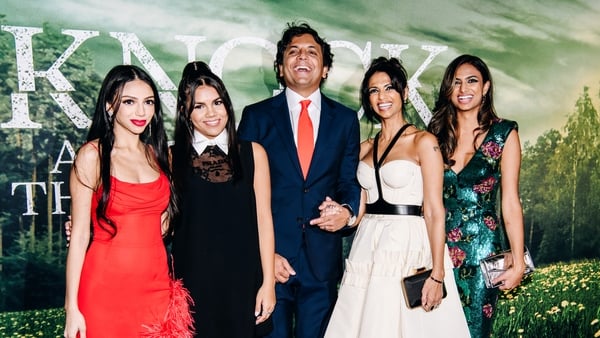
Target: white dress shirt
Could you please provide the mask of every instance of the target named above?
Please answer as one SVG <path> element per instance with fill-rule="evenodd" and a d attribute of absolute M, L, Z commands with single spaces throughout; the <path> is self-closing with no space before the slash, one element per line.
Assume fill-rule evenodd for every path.
<path fill-rule="evenodd" d="M 301 109 L 300 101 L 308 99 L 311 100 L 308 110 L 313 127 L 314 142 L 316 142 L 320 120 L 321 104 L 321 97 L 320 90 L 318 89 L 307 97 L 303 97 L 289 88 L 286 88 L 285 93 L 288 105 L 288 109 L 295 143 L 297 146 L 298 126 L 298 122 Z"/>

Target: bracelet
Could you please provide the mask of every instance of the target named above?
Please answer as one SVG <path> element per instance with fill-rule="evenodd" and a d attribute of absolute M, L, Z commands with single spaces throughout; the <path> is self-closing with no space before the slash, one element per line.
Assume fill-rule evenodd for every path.
<path fill-rule="evenodd" d="M 356 223 L 356 217 L 354 213 L 354 212 L 349 204 L 341 204 L 341 207 L 347 209 L 350 215 L 346 223 L 346 226 L 354 226 L 354 223 Z"/>
<path fill-rule="evenodd" d="M 430 275 L 429 278 L 435 282 L 439 284 L 443 284 L 443 281 L 435 279 L 434 277 Z"/>

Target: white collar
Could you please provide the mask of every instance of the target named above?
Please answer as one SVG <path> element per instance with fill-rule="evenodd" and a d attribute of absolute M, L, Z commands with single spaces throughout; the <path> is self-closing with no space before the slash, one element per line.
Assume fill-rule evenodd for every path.
<path fill-rule="evenodd" d="M 228 138 L 227 129 L 224 129 L 217 137 L 213 138 L 208 138 L 204 135 L 194 129 L 193 138 L 193 146 L 198 154 L 199 156 L 205 150 L 207 146 L 213 145 L 217 145 L 225 154 L 228 154 Z"/>
<path fill-rule="evenodd" d="M 318 89 L 312 93 L 306 98 L 294 91 L 289 88 L 286 88 L 285 93 L 288 104 L 289 111 L 298 116 L 301 110 L 300 101 L 307 99 L 311 100 L 311 106 L 313 106 L 316 111 L 320 111 L 321 103 L 321 94 L 320 89 Z M 309 112 L 311 109 L 309 107 Z"/>

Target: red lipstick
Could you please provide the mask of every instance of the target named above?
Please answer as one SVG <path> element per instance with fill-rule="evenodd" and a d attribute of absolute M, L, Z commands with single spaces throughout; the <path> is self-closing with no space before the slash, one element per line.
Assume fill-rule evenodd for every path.
<path fill-rule="evenodd" d="M 141 127 L 141 126 L 145 126 L 146 122 L 146 120 L 131 119 L 130 121 L 135 125 Z"/>

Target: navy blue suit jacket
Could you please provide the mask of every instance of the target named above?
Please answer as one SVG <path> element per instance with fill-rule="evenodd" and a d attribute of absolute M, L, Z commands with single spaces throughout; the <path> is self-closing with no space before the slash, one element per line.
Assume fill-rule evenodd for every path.
<path fill-rule="evenodd" d="M 319 216 L 318 207 L 327 195 L 342 204 L 349 204 L 357 214 L 360 198 L 360 187 L 355 176 L 359 158 L 360 131 L 356 112 L 322 95 L 320 119 L 315 148 L 306 180 L 304 179 L 297 154 L 285 91 L 276 96 L 248 106 L 244 109 L 238 129 L 239 137 L 244 140 L 257 142 L 265 148 L 269 161 L 272 189 L 272 209 L 275 232 L 275 242 L 276 252 L 286 258 L 292 265 L 304 243 L 309 263 L 316 278 L 323 281 L 340 278 L 342 273 L 342 235 L 339 231 L 335 233 L 323 231 L 307 222 Z"/>

